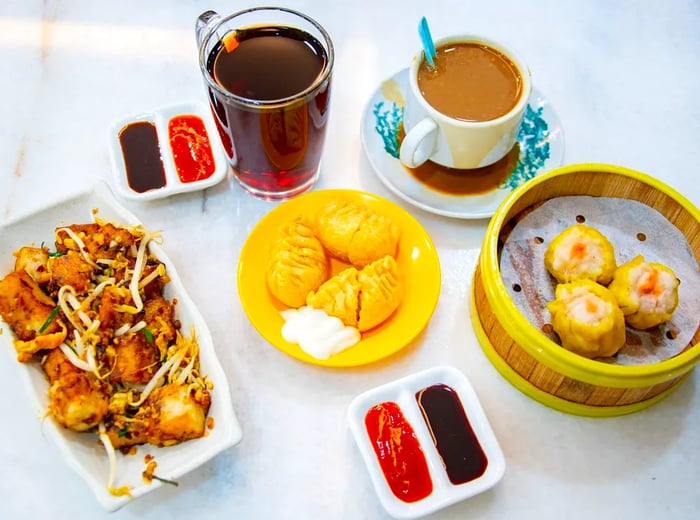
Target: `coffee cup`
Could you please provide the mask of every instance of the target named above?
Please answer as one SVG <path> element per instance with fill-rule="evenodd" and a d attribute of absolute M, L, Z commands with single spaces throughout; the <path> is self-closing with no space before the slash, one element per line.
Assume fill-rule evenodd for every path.
<path fill-rule="evenodd" d="M 334 51 L 330 37 L 323 27 L 305 14 L 281 7 L 255 7 L 224 16 L 209 10 L 198 17 L 195 29 L 199 50 L 199 63 L 217 129 L 235 177 L 243 188 L 254 195 L 269 200 L 282 200 L 309 190 L 318 177 L 327 124 Z"/>
<path fill-rule="evenodd" d="M 531 73 L 522 58 L 502 44 L 487 38 L 475 35 L 458 35 L 439 39 L 435 43 L 436 50 L 435 67 L 431 68 L 422 51 L 415 56 L 409 69 L 409 82 L 403 119 L 405 135 L 400 148 L 400 161 L 409 168 L 416 168 L 428 160 L 446 167 L 458 169 L 472 169 L 490 165 L 504 157 L 516 143 L 517 136 L 532 90 Z"/>

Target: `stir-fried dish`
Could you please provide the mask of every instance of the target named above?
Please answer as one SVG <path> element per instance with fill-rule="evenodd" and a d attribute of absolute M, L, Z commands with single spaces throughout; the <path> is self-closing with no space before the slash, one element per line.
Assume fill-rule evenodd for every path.
<path fill-rule="evenodd" d="M 198 344 L 194 333 L 182 335 L 175 311 L 177 300 L 169 301 L 164 296 L 164 289 L 169 280 L 165 265 L 149 251 L 149 241 L 160 238 L 158 234 L 145 231 L 141 226 L 121 226 L 97 220 L 89 224 L 76 224 L 55 229 L 55 248 L 26 246 L 15 252 L 15 268 L 0 281 L 0 315 L 15 335 L 14 342 L 19 362 L 38 362 L 49 381 L 47 413 L 61 426 L 76 432 L 96 432 L 108 453 L 111 468 L 108 484 L 111 493 L 128 495 L 128 488 L 114 489 L 115 448 L 125 452 L 139 443 L 167 446 L 205 435 L 212 385 L 200 372 Z"/>

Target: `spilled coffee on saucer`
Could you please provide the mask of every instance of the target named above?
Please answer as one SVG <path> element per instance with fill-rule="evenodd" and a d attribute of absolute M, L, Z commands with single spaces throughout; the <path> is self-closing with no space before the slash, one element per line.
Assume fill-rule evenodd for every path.
<path fill-rule="evenodd" d="M 431 68 L 425 60 L 420 65 L 417 76 L 417 83 L 422 95 L 431 106 L 448 117 L 464 121 L 475 122 L 489 121 L 503 116 L 515 107 L 522 93 L 522 76 L 516 65 L 506 56 L 494 48 L 480 43 L 470 42 L 452 42 L 436 48 L 436 69 Z"/>

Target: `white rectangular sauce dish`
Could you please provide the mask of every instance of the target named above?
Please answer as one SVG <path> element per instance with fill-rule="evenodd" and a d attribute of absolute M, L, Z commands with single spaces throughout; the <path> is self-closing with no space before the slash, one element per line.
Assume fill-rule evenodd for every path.
<path fill-rule="evenodd" d="M 505 460 L 501 449 L 475 392 L 465 375 L 455 368 L 448 366 L 438 366 L 388 383 L 358 395 L 351 403 L 348 410 L 349 424 L 379 499 L 386 511 L 396 518 L 415 518 L 423 516 L 485 491 L 499 482 L 505 471 Z M 404 501 L 394 492 L 386 477 L 374 445 L 381 443 L 373 439 L 365 421 L 370 410 L 387 403 L 395 403 L 410 426 L 424 456 L 432 488 L 424 497 L 414 501 Z M 456 399 L 452 402 L 460 405 L 467 425 L 462 433 L 460 424 L 450 424 L 444 409 L 438 410 L 433 405 L 432 412 L 418 402 L 418 393 L 422 399 L 428 389 L 447 390 Z M 473 471 L 474 462 L 457 446 L 460 458 L 456 463 L 449 458 L 450 447 L 440 443 L 441 434 L 453 426 L 456 434 L 470 432 L 476 451 L 480 447 L 483 458 L 480 469 Z M 389 456 L 400 453 L 402 441 L 398 441 L 398 447 L 387 450 Z M 453 484 L 455 474 L 465 475 L 471 472 L 472 476 Z M 398 423 L 391 423 L 391 434 L 396 440 Z M 443 440 L 454 435 L 450 432 Z M 424 419 L 423 407 L 428 418 Z M 425 480 L 422 475 L 416 480 Z M 455 406 L 453 412 L 460 412 Z M 378 421 L 384 423 L 385 417 Z"/>

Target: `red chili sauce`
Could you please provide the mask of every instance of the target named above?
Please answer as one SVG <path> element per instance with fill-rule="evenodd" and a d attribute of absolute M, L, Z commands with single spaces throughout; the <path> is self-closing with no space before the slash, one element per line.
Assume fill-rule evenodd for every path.
<path fill-rule="evenodd" d="M 181 181 L 185 183 L 192 182 L 210 177 L 215 169 L 214 157 L 207 132 L 203 121 L 200 117 L 193 115 L 182 115 L 171 118 L 168 123 L 168 135 L 176 170 Z"/>
<path fill-rule="evenodd" d="M 127 181 L 131 189 L 139 193 L 145 192 L 149 190 L 161 188 L 166 185 L 166 180 L 164 168 L 161 157 L 159 142 L 155 126 L 152 122 L 140 121 L 129 124 L 120 130 L 118 137 L 122 150 L 125 165 Z"/>
<path fill-rule="evenodd" d="M 405 418 L 398 404 L 394 402 L 385 402 L 376 405 L 369 409 L 365 416 L 365 426 L 386 480 L 395 496 L 401 500 L 409 503 L 419 501 L 432 493 L 433 485 L 425 457 L 418 440 L 411 426 Z"/>
<path fill-rule="evenodd" d="M 484 475 L 488 462 L 487 458 L 470 424 L 464 409 L 458 396 L 454 389 L 444 384 L 437 384 L 425 388 L 416 393 L 416 398 L 451 483 L 456 485 L 465 483 Z"/>

